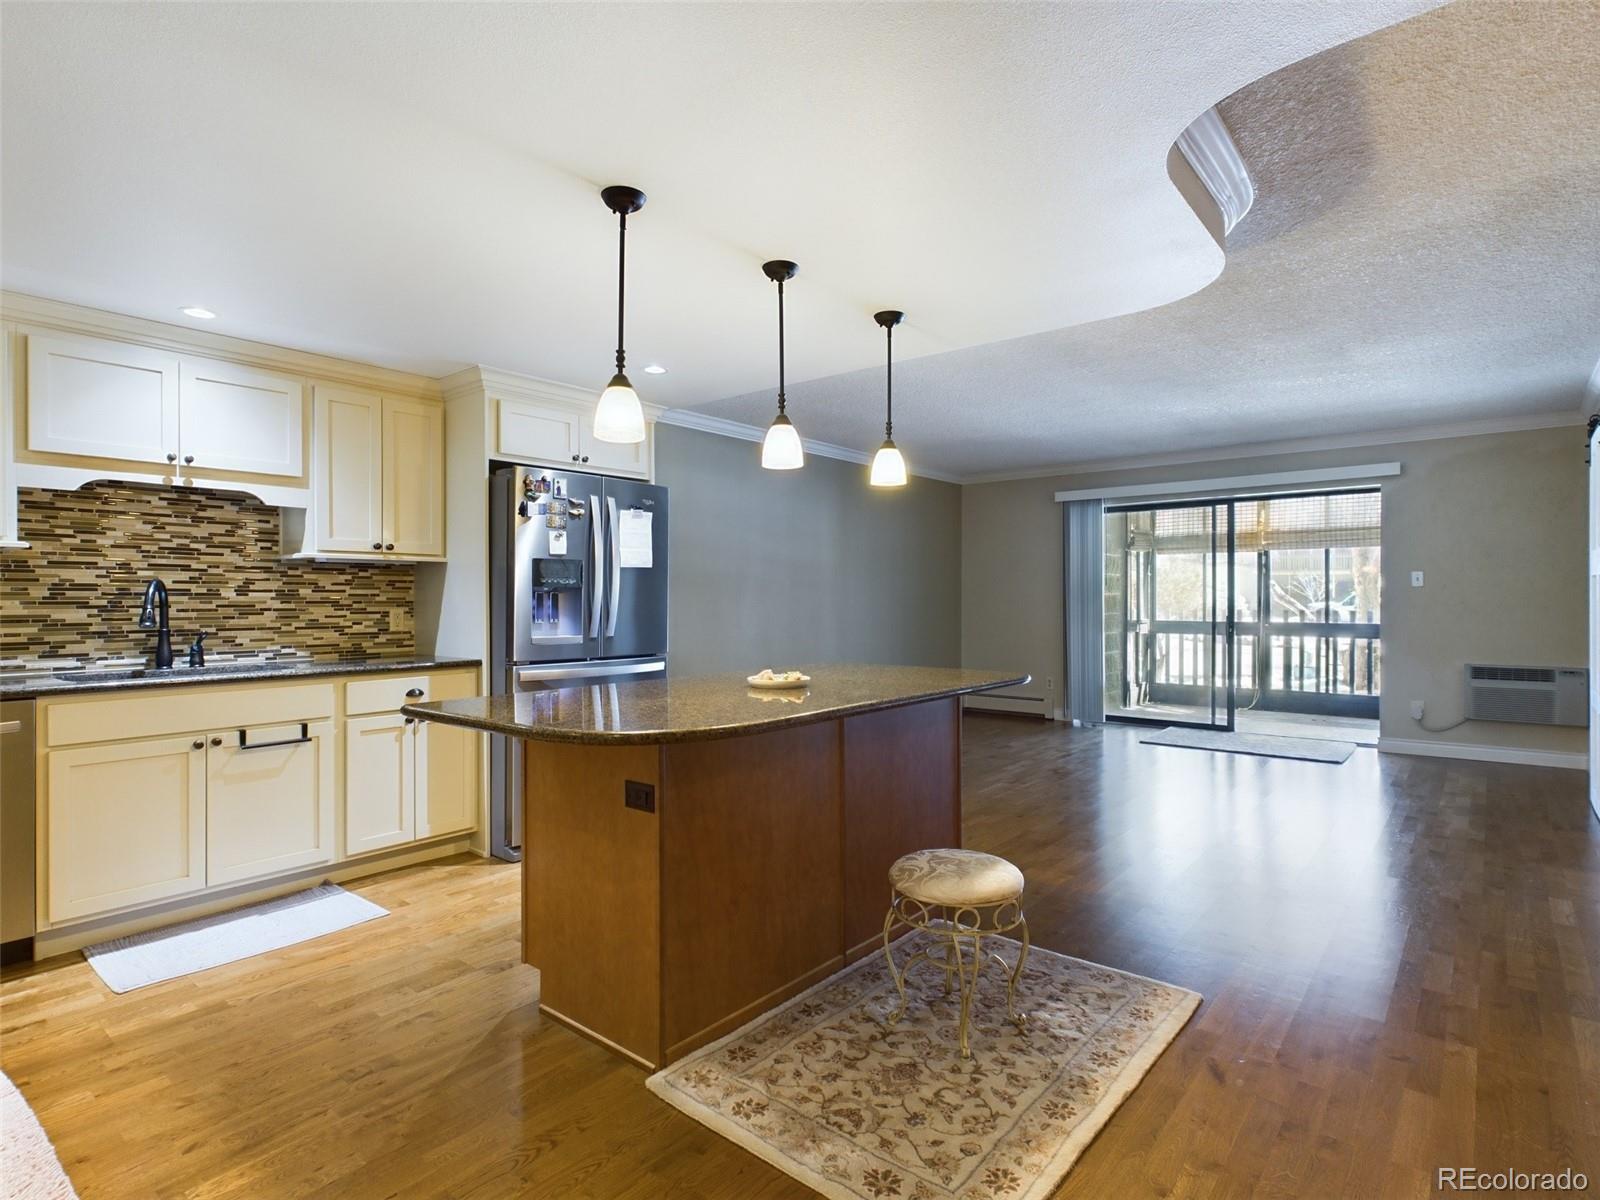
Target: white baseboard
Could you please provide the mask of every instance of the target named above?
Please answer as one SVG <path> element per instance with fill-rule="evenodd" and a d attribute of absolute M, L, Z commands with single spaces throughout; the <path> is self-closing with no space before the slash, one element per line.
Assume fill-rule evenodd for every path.
<path fill-rule="evenodd" d="M 1047 698 L 1036 696 L 1014 696 L 991 693 L 969 695 L 965 697 L 965 708 L 975 710 L 1034 716 L 1046 719 L 1055 719 Z"/>
<path fill-rule="evenodd" d="M 1587 755 L 1581 752 L 1544 751 L 1498 746 L 1386 738 L 1380 737 L 1377 748 L 1380 753 L 1386 753 L 1436 757 L 1582 770 L 1587 770 Z"/>

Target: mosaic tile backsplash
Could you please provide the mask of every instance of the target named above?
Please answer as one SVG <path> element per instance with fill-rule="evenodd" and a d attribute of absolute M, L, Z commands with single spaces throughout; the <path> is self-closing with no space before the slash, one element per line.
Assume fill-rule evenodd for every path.
<path fill-rule="evenodd" d="M 101 482 L 73 491 L 22 488 L 19 495 L 19 534 L 32 548 L 0 552 L 0 659 L 30 663 L 66 659 L 84 661 L 154 655 L 155 635 L 137 628 L 144 589 L 150 578 L 159 577 L 169 586 L 173 652 L 181 663 L 196 632 L 204 629 L 209 662 L 237 658 L 350 658 L 414 652 L 415 571 L 411 565 L 312 563 L 281 559 L 279 510 L 237 493 Z"/>

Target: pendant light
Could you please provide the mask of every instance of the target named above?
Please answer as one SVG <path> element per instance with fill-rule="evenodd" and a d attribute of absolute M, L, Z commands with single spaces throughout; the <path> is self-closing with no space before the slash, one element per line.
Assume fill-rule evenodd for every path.
<path fill-rule="evenodd" d="M 791 261 L 775 260 L 763 264 L 763 272 L 777 284 L 778 302 L 779 362 L 778 411 L 775 419 L 766 433 L 762 447 L 761 464 L 763 468 L 773 470 L 789 470 L 802 468 L 804 461 L 803 447 L 798 432 L 786 414 L 784 346 L 784 283 L 795 276 L 798 266 Z"/>
<path fill-rule="evenodd" d="M 604 187 L 601 193 L 603 201 L 619 217 L 619 251 L 616 373 L 600 395 L 594 418 L 593 434 L 597 440 L 612 443 L 642 443 L 646 437 L 644 414 L 639 398 L 625 374 L 624 323 L 626 216 L 641 209 L 647 197 L 638 188 L 622 185 Z"/>
<path fill-rule="evenodd" d="M 886 362 L 886 414 L 885 439 L 872 460 L 869 483 L 875 487 L 898 487 L 907 484 L 907 467 L 903 456 L 894 443 L 892 429 L 892 329 L 903 319 L 904 313 L 893 309 L 874 313 L 874 319 L 886 332 L 887 355 Z"/>

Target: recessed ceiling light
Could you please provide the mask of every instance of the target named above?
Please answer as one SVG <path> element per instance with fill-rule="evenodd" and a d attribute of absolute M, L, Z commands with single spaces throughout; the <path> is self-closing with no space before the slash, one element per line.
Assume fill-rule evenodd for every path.
<path fill-rule="evenodd" d="M 210 320 L 215 319 L 216 314 L 212 311 L 203 307 L 195 306 L 189 306 L 181 309 L 182 314 L 195 319 L 202 320 Z"/>
<path fill-rule="evenodd" d="M 661 375 L 667 373 L 667 368 L 659 364 L 652 363 L 643 368 L 645 373 L 653 375 Z"/>

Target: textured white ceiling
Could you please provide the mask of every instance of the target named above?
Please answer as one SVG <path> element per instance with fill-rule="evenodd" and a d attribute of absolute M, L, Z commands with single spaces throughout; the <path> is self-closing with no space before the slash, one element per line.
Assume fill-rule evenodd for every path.
<path fill-rule="evenodd" d="M 1269 71 L 1429 7 L 1431 0 L 1202 5 L 1142 1 L 1064 4 L 5 4 L 0 84 L 0 282 L 10 289 L 171 321 L 190 303 L 217 310 L 219 331 L 441 375 L 471 361 L 597 387 L 610 372 L 615 226 L 594 193 L 605 182 L 637 183 L 652 199 L 630 226 L 630 365 L 665 362 L 669 376 L 634 376 L 650 401 L 689 407 L 764 388 L 768 399 L 725 409 L 763 420 L 775 374 L 774 298 L 760 261 L 789 256 L 801 264 L 790 294 L 790 379 L 806 381 L 881 362 L 873 310 L 892 305 L 911 313 L 896 342 L 904 358 L 993 343 L 1165 304 L 1203 288 L 1222 270 L 1222 254 L 1166 177 L 1166 155 L 1178 132 L 1216 101 Z M 906 444 L 958 470 L 1019 462 L 1039 453 L 1038 418 L 1061 407 L 1060 356 L 1048 377 L 1004 348 L 962 361 L 936 389 L 906 377 Z M 877 386 L 850 378 L 818 388 L 800 412 L 808 434 L 870 445 Z"/>
<path fill-rule="evenodd" d="M 896 370 L 896 436 L 913 463 L 967 476 L 1278 441 L 1580 410 L 1600 342 L 1600 3 L 1461 1 L 1290 66 L 1245 88 L 1219 106 L 1257 186 L 1256 204 L 1228 238 L 1226 271 L 1210 287 L 1167 306 L 1112 320 L 918 360 Z M 790 414 L 806 436 L 864 448 L 881 436 L 881 368 L 791 388 Z M 759 394 L 705 407 L 712 415 L 762 421 L 771 399 Z"/>

